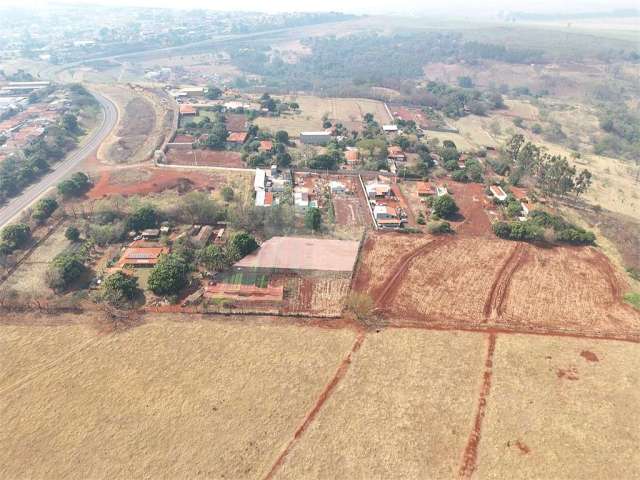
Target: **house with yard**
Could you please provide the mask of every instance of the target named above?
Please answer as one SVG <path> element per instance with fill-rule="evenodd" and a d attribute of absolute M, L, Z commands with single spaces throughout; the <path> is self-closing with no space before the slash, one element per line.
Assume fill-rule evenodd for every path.
<path fill-rule="evenodd" d="M 358 148 L 354 147 L 347 147 L 346 151 L 345 152 L 345 158 L 347 165 L 352 166 L 356 165 L 359 161 L 359 152 Z"/>
<path fill-rule="evenodd" d="M 232 131 L 227 138 L 227 143 L 236 146 L 244 144 L 247 138 L 248 134 L 247 132 L 238 132 Z"/>
<path fill-rule="evenodd" d="M 136 240 L 126 247 L 120 258 L 116 263 L 109 271 L 112 272 L 123 269 L 138 268 L 149 268 L 155 266 L 158 262 L 161 256 L 169 253 L 170 249 L 167 247 L 159 246 L 155 244 L 149 244 L 142 240 Z"/>
<path fill-rule="evenodd" d="M 395 161 L 399 161 L 403 162 L 406 161 L 406 155 L 401 147 L 393 145 L 388 147 L 388 157 L 387 155 L 388 160 Z"/>
<path fill-rule="evenodd" d="M 390 196 L 392 192 L 391 186 L 387 183 L 383 183 L 378 181 L 367 182 L 366 187 L 367 195 L 369 199 L 384 198 Z"/>
<path fill-rule="evenodd" d="M 416 187 L 417 195 L 420 197 L 427 197 L 435 195 L 436 193 L 435 189 L 430 183 L 421 181 L 422 182 L 417 182 Z"/>
<path fill-rule="evenodd" d="M 260 143 L 258 150 L 261 152 L 267 152 L 273 149 L 273 142 L 270 140 L 261 140 Z"/>
<path fill-rule="evenodd" d="M 316 131 L 314 132 L 301 132 L 299 137 L 302 144 L 309 145 L 326 145 L 331 139 L 331 132 L 327 131 Z"/>
<path fill-rule="evenodd" d="M 276 165 L 272 165 L 269 170 L 257 168 L 254 180 L 254 190 L 256 194 L 255 206 L 270 206 L 279 203 L 278 195 L 283 193 L 292 186 L 292 176 L 290 170 L 279 170 Z M 272 194 L 267 196 L 267 193 Z"/>
<path fill-rule="evenodd" d="M 198 110 L 197 109 L 194 105 L 188 104 L 181 104 L 179 108 L 180 116 L 184 117 L 189 116 L 193 117 L 197 115 L 198 114 Z"/>

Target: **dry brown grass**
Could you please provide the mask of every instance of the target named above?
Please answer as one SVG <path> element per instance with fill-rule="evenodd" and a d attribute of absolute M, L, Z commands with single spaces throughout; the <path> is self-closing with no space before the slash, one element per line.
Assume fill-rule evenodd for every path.
<path fill-rule="evenodd" d="M 640 478 L 640 433 L 636 420 L 640 415 L 640 350 L 637 345 L 628 343 L 509 335 L 498 337 L 493 365 L 493 378 L 479 448 L 478 467 L 475 478 L 570 479 L 597 478 Z M 593 353 L 599 361 L 587 361 L 583 354 Z"/>
<path fill-rule="evenodd" d="M 359 351 L 354 355 L 350 369 L 309 428 L 290 452 L 276 478 L 289 479 L 311 478 L 316 479 L 345 479 L 456 478 L 460 460 L 473 420 L 477 392 L 481 380 L 486 343 L 482 335 L 408 330 L 388 330 L 368 335 Z"/>
<path fill-rule="evenodd" d="M 383 233 L 370 233 L 367 238 L 360 256 L 361 260 L 356 275 L 356 286 L 359 291 L 366 293 L 371 293 L 382 286 L 390 271 L 399 262 L 403 255 L 408 254 L 421 246 L 433 241 L 433 237 L 424 235 L 412 235 L 387 232 Z"/>
<path fill-rule="evenodd" d="M 50 261 L 71 244 L 65 237 L 65 226 L 61 225 L 53 234 L 35 249 L 28 259 L 25 260 L 0 288 L 5 289 L 12 290 L 23 296 L 36 296 L 41 297 L 54 296 L 53 292 L 46 286 L 45 275 Z"/>
<path fill-rule="evenodd" d="M 526 252 L 525 260 L 514 272 L 504 300 L 504 316 L 510 324 L 522 324 L 526 326 L 545 327 L 551 326 L 557 329 L 567 329 L 584 332 L 603 332 L 618 333 L 634 330 L 640 333 L 640 313 L 620 304 L 621 298 L 626 291 L 626 282 L 616 273 L 615 268 L 603 254 L 594 248 L 557 247 L 552 249 L 544 249 L 528 246 Z"/>
<path fill-rule="evenodd" d="M 397 288 L 397 293 L 390 307 L 397 316 L 405 312 L 433 318 L 445 318 L 449 317 L 460 318 L 476 321 L 482 317 L 485 303 L 490 294 L 493 281 L 508 257 L 515 247 L 515 243 L 489 238 L 465 238 L 461 237 L 443 243 L 415 259 Z"/>
<path fill-rule="evenodd" d="M 390 121 L 383 103 L 375 100 L 356 98 L 340 98 L 305 96 L 289 96 L 282 99 L 286 101 L 296 101 L 300 106 L 300 113 L 289 113 L 276 117 L 260 117 L 254 122 L 262 128 L 267 128 L 273 130 L 286 130 L 291 136 L 298 137 L 301 131 L 315 131 L 322 130 L 322 118 L 325 114 L 333 121 L 338 121 L 344 123 L 360 123 L 365 113 L 372 113 L 377 121 L 382 124 Z"/>
<path fill-rule="evenodd" d="M 346 297 L 349 291 L 350 285 L 350 279 L 337 277 L 325 277 L 314 282 L 313 290 L 311 300 L 311 308 L 313 312 L 317 312 L 326 315 L 339 315 L 344 305 Z"/>
<path fill-rule="evenodd" d="M 197 478 L 257 478 L 270 468 L 282 444 L 286 443 L 352 344 L 355 335 L 349 330 L 330 330 L 235 322 L 211 323 L 198 316 L 188 318 L 199 322 L 180 322 L 182 317 L 174 316 L 176 322 L 156 321 L 115 336 L 88 336 L 87 331 L 74 327 L 0 327 L 2 387 L 0 394 L 0 443 L 0 476 L 4 478 Z"/>

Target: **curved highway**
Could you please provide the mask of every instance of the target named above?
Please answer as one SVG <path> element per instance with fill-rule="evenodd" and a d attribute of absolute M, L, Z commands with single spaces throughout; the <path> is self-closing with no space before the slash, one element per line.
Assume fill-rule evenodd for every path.
<path fill-rule="evenodd" d="M 63 178 L 74 170 L 81 162 L 94 153 L 116 124 L 118 116 L 116 106 L 104 96 L 91 92 L 103 109 L 103 120 L 101 125 L 93 130 L 78 148 L 69 153 L 66 158 L 52 166 L 52 170 L 38 181 L 25 189 L 20 195 L 12 199 L 0 209 L 0 228 L 6 225 L 22 211 L 28 207 L 49 189 L 56 186 Z"/>

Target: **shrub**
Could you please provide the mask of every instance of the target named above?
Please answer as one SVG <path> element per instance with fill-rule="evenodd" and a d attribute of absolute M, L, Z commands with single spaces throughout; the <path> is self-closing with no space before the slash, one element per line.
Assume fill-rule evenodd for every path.
<path fill-rule="evenodd" d="M 229 186 L 224 186 L 221 192 L 223 199 L 227 202 L 229 202 L 233 200 L 234 196 L 234 189 Z"/>
<path fill-rule="evenodd" d="M 91 184 L 89 177 L 84 172 L 75 172 L 70 178 L 59 183 L 57 187 L 60 194 L 65 198 L 81 196 L 90 188 Z"/>
<path fill-rule="evenodd" d="M 635 308 L 639 310 L 640 310 L 640 293 L 630 292 L 626 294 L 623 296 L 624 300 Z"/>
<path fill-rule="evenodd" d="M 454 181 L 463 182 L 468 182 L 469 180 L 468 176 L 464 170 L 454 170 L 452 174 L 452 178 Z"/>
<path fill-rule="evenodd" d="M 80 238 L 80 232 L 78 228 L 74 226 L 69 226 L 65 231 L 65 237 L 72 242 L 78 242 Z"/>
<path fill-rule="evenodd" d="M 538 241 L 543 239 L 543 231 L 541 227 L 530 221 L 520 222 L 521 221 L 511 222 L 495 222 L 492 226 L 493 231 L 498 237 L 511 240 L 530 241 Z"/>
<path fill-rule="evenodd" d="M 426 220 L 424 215 L 422 211 L 421 210 L 418 214 L 416 222 L 421 225 L 425 225 L 426 224 Z"/>
<path fill-rule="evenodd" d="M 595 234 L 580 228 L 572 226 L 561 230 L 557 232 L 556 237 L 557 241 L 568 243 L 576 245 L 593 245 L 596 239 Z"/>
<path fill-rule="evenodd" d="M 320 229 L 322 222 L 322 218 L 320 210 L 317 208 L 312 207 L 308 208 L 305 214 L 305 227 L 310 230 L 317 231 Z"/>
<path fill-rule="evenodd" d="M 453 233 L 453 230 L 448 222 L 444 221 L 437 221 L 433 222 L 430 222 L 427 227 L 429 232 L 433 234 L 444 234 Z"/>
<path fill-rule="evenodd" d="M 441 218 L 450 218 L 454 216 L 458 211 L 458 207 L 453 198 L 450 195 L 446 194 L 436 198 L 433 202 L 433 210 L 436 215 Z"/>
<path fill-rule="evenodd" d="M 501 238 L 509 239 L 511 234 L 511 228 L 509 223 L 500 221 L 493 223 L 492 228 L 495 235 Z"/>
<path fill-rule="evenodd" d="M 231 247 L 235 249 L 240 258 L 244 257 L 258 248 L 258 245 L 254 237 L 249 234 L 245 232 L 241 232 L 243 233 L 238 233 L 233 236 L 230 243 Z"/>

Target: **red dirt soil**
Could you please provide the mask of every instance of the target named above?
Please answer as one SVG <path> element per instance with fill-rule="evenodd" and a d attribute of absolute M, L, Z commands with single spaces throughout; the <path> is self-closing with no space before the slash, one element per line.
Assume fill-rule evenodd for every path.
<path fill-rule="evenodd" d="M 496 334 L 490 333 L 488 339 L 487 353 L 485 359 L 485 370 L 479 395 L 476 415 L 474 425 L 469 437 L 464 453 L 461 466 L 459 472 L 459 477 L 467 479 L 471 477 L 477 466 L 478 447 L 480 442 L 482 425 L 486 410 L 487 400 L 491 387 L 492 379 L 493 356 L 494 356 L 496 344 Z"/>
<path fill-rule="evenodd" d="M 599 357 L 598 359 L 597 355 L 592 352 L 587 350 L 583 350 L 580 354 L 580 356 L 584 358 L 586 361 L 591 362 L 599 362 Z"/>
<path fill-rule="evenodd" d="M 489 204 L 482 184 L 472 183 L 462 183 L 447 181 L 447 187 L 454 198 L 460 210 L 460 214 L 465 218 L 460 222 L 451 222 L 456 228 L 456 233 L 477 236 L 485 235 L 492 236 L 491 223 L 485 209 Z"/>
<path fill-rule="evenodd" d="M 95 199 L 113 195 L 121 195 L 125 196 L 138 195 L 161 192 L 165 190 L 177 188 L 195 189 L 210 188 L 214 188 L 215 183 L 209 176 L 196 172 L 166 170 L 164 169 L 148 169 L 151 173 L 150 177 L 143 181 L 119 184 L 114 182 L 111 173 L 108 171 L 103 172 L 94 186 L 87 194 L 89 198 Z"/>

